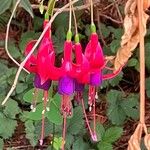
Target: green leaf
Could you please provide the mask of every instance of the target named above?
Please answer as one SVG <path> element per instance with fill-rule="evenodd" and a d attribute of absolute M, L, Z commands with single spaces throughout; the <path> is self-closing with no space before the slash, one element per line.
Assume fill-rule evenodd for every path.
<path fill-rule="evenodd" d="M 32 101 L 34 97 L 33 92 L 34 94 L 34 89 L 35 88 L 31 89 L 27 92 L 24 94 L 23 99 L 25 102 L 32 103 Z M 38 91 L 37 102 L 39 102 L 37 103 L 42 102 L 43 95 L 43 91 L 41 90 Z"/>
<path fill-rule="evenodd" d="M 123 124 L 123 123 L 127 117 L 130 117 L 134 119 L 137 119 L 139 115 L 138 114 L 138 95 L 132 94 L 129 95 L 125 97 L 124 96 L 122 92 L 114 90 L 110 90 L 112 91 L 108 92 L 107 97 L 109 105 L 107 111 L 107 115 L 109 119 L 110 119 L 113 124 L 119 125 Z"/>
<path fill-rule="evenodd" d="M 20 113 L 20 108 L 18 107 L 18 103 L 15 101 L 11 99 L 10 98 L 6 104 L 6 106 L 4 110 L 4 114 L 10 118 L 11 118 L 15 119 L 16 115 Z"/>
<path fill-rule="evenodd" d="M 78 134 L 83 127 L 84 123 L 83 118 L 82 108 L 79 106 L 80 107 L 76 107 L 73 111 L 73 116 L 70 120 L 69 118 L 67 124 L 68 125 L 67 130 L 67 132 L 72 133 L 70 134 L 74 135 Z"/>
<path fill-rule="evenodd" d="M 57 124 L 57 125 L 62 124 L 62 116 L 60 112 L 60 106 L 61 102 L 60 97 L 57 93 L 54 97 L 55 98 L 50 99 L 48 105 L 47 103 L 47 107 L 49 107 L 49 111 L 46 111 L 45 115 L 48 119 L 51 122 Z M 36 111 L 34 112 L 28 112 L 26 115 L 26 117 L 32 120 L 41 120 L 42 117 L 43 105 L 42 103 L 38 104 L 36 107 Z M 23 97 L 28 99 L 32 96 L 29 96 L 32 94 L 30 94 L 28 95 L 27 93 L 26 97 Z M 31 91 L 29 92 L 31 93 Z"/>
<path fill-rule="evenodd" d="M 103 138 L 105 131 L 105 129 L 103 125 L 99 123 L 96 123 L 96 129 L 97 141 L 101 141 L 102 137 Z M 93 128 L 93 123 L 92 126 Z"/>
<path fill-rule="evenodd" d="M 119 139 L 123 133 L 123 129 L 120 127 L 110 127 L 112 128 L 108 128 L 105 133 L 103 137 L 102 141 L 109 143 L 113 143 Z"/>
<path fill-rule="evenodd" d="M 4 143 L 3 139 L 0 138 L 0 149 L 3 149 L 4 147 Z"/>
<path fill-rule="evenodd" d="M 16 87 L 16 93 L 19 94 L 24 92 L 28 87 L 28 85 L 24 83 L 18 83 Z"/>
<path fill-rule="evenodd" d="M 79 137 L 78 138 L 73 144 L 73 145 L 72 149 L 75 150 L 88 150 L 89 149 L 89 145 L 83 141 L 83 138 Z"/>
<path fill-rule="evenodd" d="M 117 51 L 120 46 L 120 40 L 113 40 L 110 45 L 111 52 L 114 54 L 116 54 Z"/>
<path fill-rule="evenodd" d="M 110 30 L 108 30 L 107 26 L 105 24 L 101 23 L 100 24 L 100 28 L 103 36 L 106 38 L 109 36 L 110 32 Z"/>
<path fill-rule="evenodd" d="M 6 10 L 10 8 L 12 1 L 13 0 L 0 0 L 0 14 L 4 13 Z"/>
<path fill-rule="evenodd" d="M 12 136 L 17 125 L 17 121 L 15 120 L 10 119 L 5 117 L 1 112 L 0 115 L 0 123 L 1 121 L 0 126 L 0 136 L 4 138 L 2 139 L 7 139 Z"/>
<path fill-rule="evenodd" d="M 57 137 L 59 138 L 55 137 L 54 138 L 54 142 L 53 147 L 54 145 L 55 150 L 60 150 L 62 145 L 62 139 L 63 141 L 62 137 Z"/>
<path fill-rule="evenodd" d="M 31 15 L 32 19 L 34 16 L 33 12 L 30 1 L 28 0 L 21 0 L 20 5 L 20 7 L 22 7 Z"/>
<path fill-rule="evenodd" d="M 101 141 L 103 142 L 99 142 L 97 146 L 98 148 L 98 150 L 113 150 L 112 144 L 105 142 Z"/>
<path fill-rule="evenodd" d="M 37 137 L 35 133 L 35 127 L 33 123 L 33 121 L 29 120 L 25 122 L 25 125 L 26 137 L 30 142 L 31 145 L 34 146 L 36 145 L 38 141 Z"/>
<path fill-rule="evenodd" d="M 122 79 L 123 77 L 123 72 L 120 72 L 120 74 L 113 78 L 108 80 L 103 81 L 102 86 L 102 88 L 105 88 L 109 86 L 110 85 L 113 87 L 117 86 Z M 104 74 L 108 74 L 110 72 L 104 72 Z"/>
<path fill-rule="evenodd" d="M 51 101 L 50 106 L 49 104 L 50 109 L 51 110 L 47 112 L 47 117 L 49 121 L 58 125 L 62 124 L 63 119 L 61 114 L 60 111 L 61 99 L 59 95 L 57 93 Z"/>
<path fill-rule="evenodd" d="M 150 97 L 150 77 L 148 78 L 146 78 L 146 93 L 149 99 Z"/>
<path fill-rule="evenodd" d="M 35 31 L 39 31 L 43 26 L 43 18 L 41 18 L 37 16 L 35 16 L 33 21 L 34 23 L 34 29 Z"/>
<path fill-rule="evenodd" d="M 132 97 L 129 97 L 123 100 L 121 104 L 122 109 L 123 109 L 127 116 L 133 118 L 131 119 L 137 120 L 139 117 L 139 112 L 138 105 L 139 107 L 138 99 L 139 99 L 138 95 L 132 95 Z"/>
<path fill-rule="evenodd" d="M 30 31 L 26 32 L 21 35 L 21 39 L 19 43 L 19 47 L 23 55 L 24 52 L 24 48 L 25 49 L 27 43 L 31 40 L 35 40 L 39 37 L 39 33 L 35 33 L 34 31 Z"/>
<path fill-rule="evenodd" d="M 70 150 L 72 145 L 74 141 L 74 138 L 72 134 L 68 133 L 67 132 L 65 144 L 66 149 Z"/>
<path fill-rule="evenodd" d="M 36 111 L 34 112 L 31 111 L 31 112 L 26 113 L 26 118 L 33 120 L 41 120 L 42 118 L 43 104 L 41 103 L 36 106 Z"/>
<path fill-rule="evenodd" d="M 21 58 L 21 54 L 19 50 L 14 43 L 9 41 L 8 47 L 10 54 L 14 57 L 12 58 L 18 59 L 20 56 Z"/>
<path fill-rule="evenodd" d="M 131 58 L 128 62 L 127 66 L 130 67 L 135 67 L 137 65 L 138 61 L 136 58 Z"/>
<path fill-rule="evenodd" d="M 121 106 L 120 105 L 122 93 L 120 91 L 112 90 L 109 92 L 108 91 L 107 97 L 109 105 L 108 109 L 107 110 L 107 115 L 109 119 L 110 119 L 112 123 L 118 125 L 123 124 L 124 120 L 126 119 L 126 115 L 124 111 L 123 111 Z"/>

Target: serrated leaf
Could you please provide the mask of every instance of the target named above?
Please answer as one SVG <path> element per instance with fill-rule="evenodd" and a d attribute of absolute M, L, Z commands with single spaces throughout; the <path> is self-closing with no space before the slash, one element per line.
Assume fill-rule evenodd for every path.
<path fill-rule="evenodd" d="M 19 94 L 24 92 L 28 87 L 28 85 L 24 83 L 18 83 L 16 87 L 16 93 Z"/>
<path fill-rule="evenodd" d="M 41 120 L 42 118 L 43 104 L 41 103 L 36 106 L 36 111 L 34 112 L 31 111 L 31 112 L 26 113 L 26 118 L 33 120 Z"/>
<path fill-rule="evenodd" d="M 27 43 L 31 40 L 35 40 L 39 37 L 39 33 L 35 33 L 34 31 L 30 31 L 26 32 L 21 35 L 21 39 L 19 43 L 19 47 L 23 55 L 25 47 Z"/>
<path fill-rule="evenodd" d="M 118 125 L 123 124 L 124 120 L 126 119 L 126 115 L 124 111 L 123 111 L 121 106 L 120 105 L 122 93 L 116 90 L 110 90 L 112 91 L 108 92 L 107 97 L 109 104 L 109 106 L 107 110 L 107 115 L 109 119 L 110 119 L 112 123 Z"/>
<path fill-rule="evenodd" d="M 73 144 L 72 150 L 85 150 L 89 149 L 89 145 L 83 141 L 83 138 L 79 137 Z"/>
<path fill-rule="evenodd" d="M 63 119 L 61 114 L 60 111 L 61 100 L 59 95 L 57 93 L 52 100 L 49 106 L 50 107 L 50 111 L 48 112 L 47 113 L 47 117 L 49 121 L 58 125 L 62 124 Z"/>
<path fill-rule="evenodd" d="M 126 99 L 128 100 L 124 100 L 121 102 L 121 106 L 124 111 L 128 117 L 132 117 L 131 118 L 136 120 L 137 119 L 139 118 L 139 112 L 138 105 L 139 107 L 138 100 L 138 96 L 136 96 L 132 95 L 134 96 Z"/>
<path fill-rule="evenodd" d="M 0 138 L 0 149 L 3 149 L 4 147 L 4 143 L 3 139 Z"/>
<path fill-rule="evenodd" d="M 20 7 L 22 7 L 31 15 L 32 19 L 34 16 L 33 12 L 30 1 L 28 0 L 21 0 L 20 5 Z"/>
<path fill-rule="evenodd" d="M 9 51 L 13 58 L 18 59 L 20 56 L 21 58 L 21 54 L 19 50 L 14 43 L 9 41 L 8 47 Z"/>
<path fill-rule="evenodd" d="M 24 94 L 23 99 L 25 102 L 32 103 L 32 101 L 34 97 L 33 92 L 34 94 L 34 89 L 35 88 L 31 89 L 27 92 Z M 42 102 L 43 95 L 43 91 L 41 90 L 38 91 L 37 102 L 39 102 L 37 103 Z"/>
<path fill-rule="evenodd" d="M 33 122 L 34 121 L 28 120 L 25 122 L 25 123 L 26 138 L 29 140 L 31 145 L 34 146 L 36 145 L 38 141 L 37 137 L 35 133 L 35 128 Z"/>
<path fill-rule="evenodd" d="M 113 40 L 110 45 L 111 52 L 114 54 L 116 54 L 117 51 L 120 45 L 120 40 Z"/>
<path fill-rule="evenodd" d="M 67 131 L 68 132 L 74 135 L 78 134 L 82 128 L 84 124 L 83 117 L 82 108 L 80 106 L 76 107 L 73 111 L 73 117 L 70 119 L 68 119 L 67 126 L 68 124 Z"/>
<path fill-rule="evenodd" d="M 63 141 L 62 137 L 57 137 L 59 138 L 55 137 L 54 136 L 54 141 L 53 146 L 55 149 L 56 150 L 60 150 L 62 145 L 62 139 Z"/>
<path fill-rule="evenodd" d="M 97 141 L 101 141 L 102 137 L 103 138 L 105 131 L 105 129 L 103 125 L 99 123 L 96 123 L 96 129 Z M 92 126 L 93 128 L 93 123 Z"/>
<path fill-rule="evenodd" d="M 15 129 L 17 125 L 17 121 L 15 120 L 10 119 L 5 117 L 1 112 L 0 114 L 0 123 L 1 121 L 0 126 L 0 136 L 4 138 L 2 139 L 7 139 L 13 135 L 11 134 L 13 134 Z"/>
<path fill-rule="evenodd" d="M 112 144 L 105 142 L 101 141 L 103 142 L 99 142 L 97 146 L 98 148 L 98 150 L 113 150 Z"/>
<path fill-rule="evenodd" d="M 13 0 L 0 0 L 0 14 L 4 13 L 6 10 L 10 8 L 12 1 Z"/>
<path fill-rule="evenodd" d="M 110 29 L 109 31 L 105 24 L 101 23 L 100 22 L 100 27 L 102 34 L 105 38 L 109 36 L 110 32 Z"/>
<path fill-rule="evenodd" d="M 112 143 L 116 141 L 120 138 L 123 133 L 123 129 L 120 127 L 110 127 L 112 128 L 108 128 L 105 133 L 103 137 L 102 141 L 109 143 Z"/>
<path fill-rule="evenodd" d="M 130 67 L 135 67 L 137 65 L 138 61 L 136 58 L 131 58 L 128 62 L 127 66 Z"/>
<path fill-rule="evenodd" d="M 70 150 L 72 145 L 74 141 L 74 139 L 73 135 L 72 135 L 68 133 L 66 136 L 65 147 L 67 150 Z"/>
<path fill-rule="evenodd" d="M 6 106 L 4 110 L 4 114 L 10 118 L 11 118 L 15 119 L 16 115 L 20 113 L 20 108 L 18 107 L 18 103 L 15 101 L 11 99 L 9 99 L 9 100 L 6 104 Z"/>
<path fill-rule="evenodd" d="M 112 107 L 110 106 L 108 110 L 108 113 L 107 114 L 109 119 L 111 120 L 112 124 L 118 125 L 122 125 L 124 122 L 126 118 L 126 114 L 125 113 L 120 106 Z"/>
<path fill-rule="evenodd" d="M 43 26 L 43 18 L 41 18 L 37 16 L 35 16 L 33 21 L 34 23 L 34 29 L 35 31 L 39 31 Z"/>

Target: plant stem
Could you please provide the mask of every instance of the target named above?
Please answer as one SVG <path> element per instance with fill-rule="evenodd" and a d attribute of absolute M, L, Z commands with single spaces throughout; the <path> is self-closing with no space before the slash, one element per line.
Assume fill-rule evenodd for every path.
<path fill-rule="evenodd" d="M 139 24 L 139 30 L 140 46 L 140 121 L 143 125 L 145 122 L 145 55 L 144 42 L 143 27 L 143 22 L 142 24 L 143 16 L 143 0 L 138 0 L 138 8 Z"/>
<path fill-rule="evenodd" d="M 92 17 L 94 17 L 93 8 L 93 0 L 90 0 L 91 6 L 91 23 L 93 26 L 94 22 L 94 18 Z"/>
<path fill-rule="evenodd" d="M 57 16 L 58 15 L 71 4 L 66 4 L 66 5 L 59 9 L 51 18 L 49 22 L 45 28 L 37 41 L 31 50 L 23 61 L 20 65 L 20 66 L 17 72 L 12 86 L 10 90 L 2 103 L 3 106 L 7 101 L 8 99 L 11 95 L 15 89 L 18 81 L 19 76 L 25 64 L 30 57 L 33 53 L 38 45 L 41 41 L 46 32 L 49 28 L 54 20 Z M 73 4 L 77 2 L 79 0 L 75 0 L 70 3 Z"/>
<path fill-rule="evenodd" d="M 74 6 L 72 4 L 72 8 L 74 20 L 75 30 L 75 34 L 77 35 L 78 34 L 77 21 L 74 9 Z"/>
<path fill-rule="evenodd" d="M 17 7 L 19 4 L 21 0 L 18 0 L 15 5 L 9 20 L 7 26 L 6 34 L 5 41 L 5 48 L 6 52 L 9 57 L 16 65 L 20 66 L 20 64 L 13 58 L 9 52 L 8 47 L 8 41 L 10 26 L 11 22 L 14 15 L 16 11 Z M 24 68 L 23 69 L 23 70 L 30 74 L 31 73 Z"/>
<path fill-rule="evenodd" d="M 72 7 L 71 0 L 69 0 L 69 5 L 70 3 L 69 10 L 70 8 L 69 15 L 69 31 L 71 31 L 72 18 Z"/>

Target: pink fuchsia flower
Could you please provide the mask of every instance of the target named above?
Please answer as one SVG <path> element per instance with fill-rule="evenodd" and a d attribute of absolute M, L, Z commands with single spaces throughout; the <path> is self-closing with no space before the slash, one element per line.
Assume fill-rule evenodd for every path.
<path fill-rule="evenodd" d="M 45 114 L 46 109 L 48 112 L 49 108 L 47 107 L 48 97 L 48 91 L 51 85 L 51 81 L 48 77 L 48 67 L 46 67 L 46 62 L 47 64 L 48 59 L 47 59 L 50 52 L 54 51 L 51 38 L 51 32 L 50 27 L 49 29 L 45 34 L 39 46 L 37 51 L 37 55 L 33 54 L 31 56 L 27 62 L 26 61 L 25 68 L 28 70 L 33 73 L 35 73 L 34 84 L 35 90 L 33 94 L 35 94 L 34 95 L 31 107 L 32 111 L 35 112 L 36 110 L 36 104 L 38 92 L 39 89 L 41 89 L 44 91 L 43 98 L 43 103 L 42 120 L 42 128 L 41 132 L 40 145 L 44 144 L 43 143 L 44 134 Z M 30 41 L 27 45 L 25 51 L 25 55 L 26 55 L 30 52 L 34 45 L 36 41 Z M 44 23 L 44 29 L 48 21 L 48 20 L 45 20 Z"/>

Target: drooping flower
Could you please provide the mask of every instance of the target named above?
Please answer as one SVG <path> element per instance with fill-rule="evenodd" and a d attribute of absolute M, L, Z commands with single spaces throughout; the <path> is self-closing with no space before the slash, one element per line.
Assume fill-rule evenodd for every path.
<path fill-rule="evenodd" d="M 37 54 L 32 54 L 31 56 L 26 63 L 25 66 L 26 69 L 33 73 L 35 73 L 34 81 L 34 85 L 35 89 L 33 95 L 34 95 L 31 107 L 32 111 L 34 112 L 36 111 L 36 107 L 38 91 L 40 89 L 44 91 L 43 94 L 43 103 L 42 120 L 42 127 L 41 132 L 40 145 L 44 144 L 43 143 L 44 133 L 45 116 L 45 112 L 46 110 L 49 111 L 49 108 L 47 107 L 48 97 L 48 91 L 51 85 L 51 81 L 48 76 L 48 66 L 46 65 L 48 60 L 48 55 L 49 57 L 50 52 L 54 51 L 52 42 L 51 37 L 51 32 L 50 27 L 45 34 L 37 50 Z M 30 52 L 34 45 L 36 41 L 30 41 L 27 45 L 25 51 L 25 55 L 26 55 Z M 45 20 L 44 23 L 44 27 L 42 28 L 45 28 L 48 22 L 48 20 Z"/>

